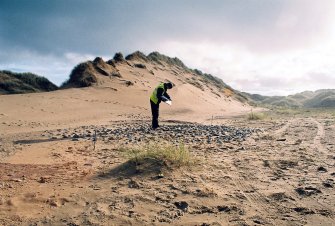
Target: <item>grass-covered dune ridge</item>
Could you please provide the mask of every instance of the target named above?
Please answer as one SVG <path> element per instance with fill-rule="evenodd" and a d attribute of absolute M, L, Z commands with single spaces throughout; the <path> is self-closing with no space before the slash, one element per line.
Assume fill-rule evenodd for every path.
<path fill-rule="evenodd" d="M 58 87 L 47 79 L 47 78 L 30 73 L 16 73 L 8 71 L 0 71 L 0 94 L 18 94 L 23 93 L 42 92 L 53 91 L 58 89 Z"/>

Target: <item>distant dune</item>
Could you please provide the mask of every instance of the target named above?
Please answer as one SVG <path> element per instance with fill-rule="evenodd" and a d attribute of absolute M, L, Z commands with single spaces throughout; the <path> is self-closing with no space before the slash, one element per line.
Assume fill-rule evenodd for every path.
<path fill-rule="evenodd" d="M 8 71 L 0 71 L 0 94 L 14 94 L 25 93 L 42 92 L 53 91 L 58 89 L 58 87 L 47 79 L 43 77 L 30 73 L 16 73 Z"/>
<path fill-rule="evenodd" d="M 335 107 L 335 89 L 322 89 L 315 91 L 307 91 L 287 96 L 264 96 L 257 94 L 241 93 L 245 96 L 252 102 L 262 105 L 275 106 L 289 107 L 308 108 L 319 108 L 323 107 L 330 108 Z"/>

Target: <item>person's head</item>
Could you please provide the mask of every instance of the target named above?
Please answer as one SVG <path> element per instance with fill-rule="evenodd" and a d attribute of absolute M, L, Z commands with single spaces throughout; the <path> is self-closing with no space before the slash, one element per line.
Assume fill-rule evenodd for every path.
<path fill-rule="evenodd" d="M 171 89 L 173 86 L 174 85 L 170 82 L 166 83 L 164 83 L 164 85 L 167 89 Z"/>

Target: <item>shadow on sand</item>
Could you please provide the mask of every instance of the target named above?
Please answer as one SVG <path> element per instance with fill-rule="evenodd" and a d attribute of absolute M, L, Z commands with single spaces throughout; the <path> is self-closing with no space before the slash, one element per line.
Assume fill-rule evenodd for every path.
<path fill-rule="evenodd" d="M 136 176 L 150 176 L 154 175 L 156 176 L 162 172 L 165 167 L 165 170 L 168 166 L 165 161 L 149 158 L 145 158 L 138 162 L 131 160 L 128 161 L 114 168 L 99 173 L 96 177 L 96 179 L 106 179 L 115 178 L 126 177 L 130 178 Z"/>

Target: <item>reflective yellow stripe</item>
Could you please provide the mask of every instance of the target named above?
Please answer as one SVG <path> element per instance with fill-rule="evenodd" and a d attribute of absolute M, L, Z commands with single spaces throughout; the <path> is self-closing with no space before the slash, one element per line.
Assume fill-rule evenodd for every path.
<path fill-rule="evenodd" d="M 157 92 L 158 88 L 163 88 L 163 92 L 162 94 L 166 93 L 165 92 L 164 85 L 164 83 L 160 83 L 154 90 L 151 96 L 150 97 L 151 101 L 155 103 L 156 104 L 158 103 Z"/>

